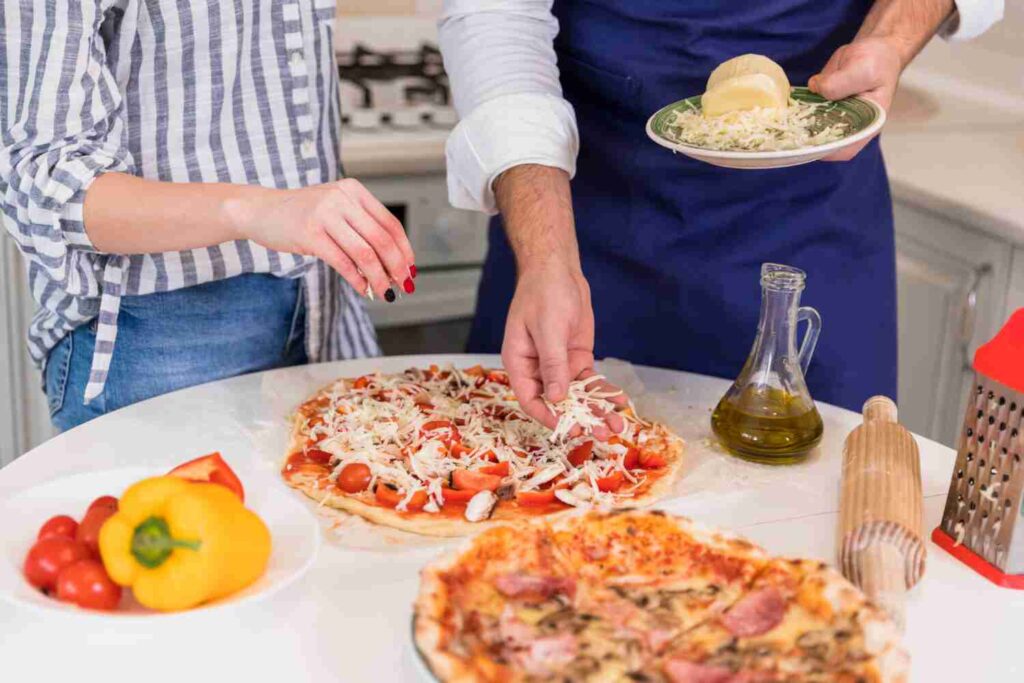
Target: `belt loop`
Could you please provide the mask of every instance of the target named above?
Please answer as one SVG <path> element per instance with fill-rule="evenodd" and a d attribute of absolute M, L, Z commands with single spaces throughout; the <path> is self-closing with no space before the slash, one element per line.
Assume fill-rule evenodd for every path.
<path fill-rule="evenodd" d="M 116 255 L 110 255 L 103 270 L 102 290 L 94 350 L 88 382 L 85 390 L 84 403 L 88 404 L 103 392 L 111 361 L 117 334 L 117 320 L 119 312 L 123 287 L 123 279 L 126 272 L 127 257 Z"/>

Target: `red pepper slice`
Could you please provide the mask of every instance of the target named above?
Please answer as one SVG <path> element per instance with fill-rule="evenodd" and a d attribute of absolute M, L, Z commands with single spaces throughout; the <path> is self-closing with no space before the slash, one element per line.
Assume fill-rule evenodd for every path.
<path fill-rule="evenodd" d="M 326 465 L 330 463 L 332 456 L 330 453 L 319 449 L 312 448 L 305 450 L 305 456 L 308 461 Z"/>
<path fill-rule="evenodd" d="M 235 473 L 224 460 L 218 451 L 194 459 L 177 466 L 167 474 L 192 481 L 215 483 L 226 487 L 238 496 L 240 500 L 244 501 L 244 487 Z"/>
<path fill-rule="evenodd" d="M 585 441 L 571 450 L 567 457 L 569 461 L 574 467 L 578 467 L 591 457 L 594 445 L 594 441 Z"/>
<path fill-rule="evenodd" d="M 502 477 L 508 476 L 510 468 L 509 463 L 507 461 L 482 467 L 478 471 L 485 474 L 496 475 Z"/>
<path fill-rule="evenodd" d="M 378 502 L 387 507 L 394 508 L 403 500 L 405 496 L 389 486 L 382 483 L 378 483 L 375 490 L 375 496 Z M 425 491 L 420 490 L 414 493 L 407 506 L 407 510 L 412 511 L 422 510 L 428 499 Z"/>
<path fill-rule="evenodd" d="M 466 503 L 476 495 L 479 491 L 453 489 L 448 487 L 442 487 L 442 497 L 445 504 L 452 502 L 453 503 Z"/>
<path fill-rule="evenodd" d="M 646 469 L 655 469 L 667 465 L 667 461 L 662 455 L 645 451 L 640 453 L 640 466 Z"/>
<path fill-rule="evenodd" d="M 596 484 L 599 491 L 606 492 L 610 492 L 617 491 L 622 485 L 625 477 L 621 471 L 616 471 L 608 476 L 596 479 Z"/>
<path fill-rule="evenodd" d="M 640 452 L 638 448 L 631 446 L 629 446 L 624 457 L 623 465 L 628 470 L 633 470 L 640 467 Z"/>
<path fill-rule="evenodd" d="M 502 477 L 497 475 L 484 473 L 480 471 L 473 471 L 462 469 L 458 469 L 453 472 L 452 477 L 454 488 L 477 492 L 483 490 L 495 491 L 501 484 Z"/>
<path fill-rule="evenodd" d="M 555 497 L 555 493 L 556 487 L 544 490 L 519 492 L 516 493 L 516 500 L 519 505 L 525 507 L 541 507 L 557 503 L 565 505 Z"/>

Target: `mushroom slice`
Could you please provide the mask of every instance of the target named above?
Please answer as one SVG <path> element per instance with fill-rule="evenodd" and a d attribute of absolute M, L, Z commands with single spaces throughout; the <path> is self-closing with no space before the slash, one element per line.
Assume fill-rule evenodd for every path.
<path fill-rule="evenodd" d="M 575 495 L 572 490 L 562 489 L 557 489 L 554 495 L 562 502 L 575 507 L 583 508 L 587 508 L 591 507 L 589 502 Z"/>
<path fill-rule="evenodd" d="M 482 490 L 477 493 L 468 501 L 465 512 L 466 519 L 471 522 L 475 522 L 482 521 L 490 517 L 497 502 L 498 498 L 493 492 L 486 490 Z"/>

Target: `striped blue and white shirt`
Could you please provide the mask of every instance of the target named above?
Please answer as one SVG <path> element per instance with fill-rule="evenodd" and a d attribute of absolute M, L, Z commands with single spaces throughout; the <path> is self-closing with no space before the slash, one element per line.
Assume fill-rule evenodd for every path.
<path fill-rule="evenodd" d="M 340 121 L 337 76 L 332 43 L 335 0 L 0 0 L 0 135 L 0 203 L 3 223 L 26 258 L 31 290 L 38 307 L 30 324 L 28 345 L 32 358 L 42 368 L 49 351 L 74 328 L 98 318 L 96 347 L 85 402 L 101 394 L 115 347 L 120 297 L 172 290 L 247 273 L 266 273 L 303 280 L 307 304 L 307 353 L 312 362 L 379 354 L 374 330 L 357 293 L 318 259 L 272 251 L 246 240 L 186 251 L 127 256 L 97 252 L 83 226 L 83 200 L 90 183 L 102 172 L 117 171 L 162 181 L 235 183 L 294 189 L 339 178 L 338 140 Z"/>

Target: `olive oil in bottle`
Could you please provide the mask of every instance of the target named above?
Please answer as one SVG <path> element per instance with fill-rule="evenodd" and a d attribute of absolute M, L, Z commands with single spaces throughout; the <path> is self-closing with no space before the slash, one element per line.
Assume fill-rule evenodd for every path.
<path fill-rule="evenodd" d="M 737 395 L 723 397 L 712 414 L 712 428 L 722 444 L 732 453 L 746 459 L 769 464 L 787 464 L 800 461 L 819 443 L 823 433 L 823 422 L 813 403 L 798 395 L 793 395 L 781 389 L 770 387 L 749 386 Z"/>
<path fill-rule="evenodd" d="M 712 415 L 712 429 L 724 446 L 733 454 L 746 459 L 769 464 L 787 464 L 801 461 L 819 442 L 823 433 L 823 423 L 807 388 L 804 378 L 821 328 L 821 318 L 814 308 L 799 305 L 807 274 L 789 265 L 762 264 L 761 277 L 762 300 L 757 332 L 751 351 L 739 375 L 719 402 Z M 798 350 L 796 342 L 797 323 L 806 320 L 807 330 Z"/>

